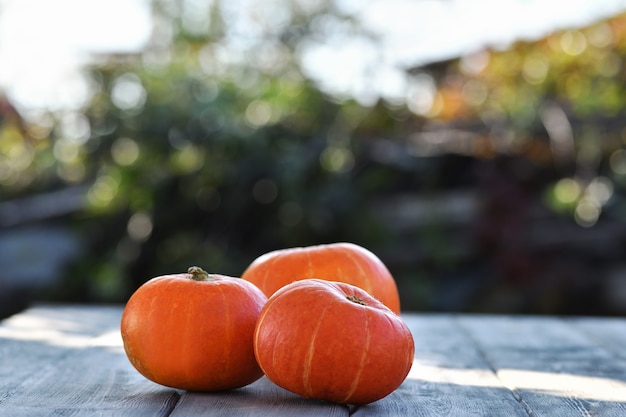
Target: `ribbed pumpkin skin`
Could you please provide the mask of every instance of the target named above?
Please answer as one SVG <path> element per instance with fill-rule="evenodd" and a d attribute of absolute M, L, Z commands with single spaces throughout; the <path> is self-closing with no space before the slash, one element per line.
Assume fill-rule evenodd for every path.
<path fill-rule="evenodd" d="M 242 274 L 242 278 L 251 282 L 263 291 L 268 297 L 284 286 L 294 281 L 313 278 L 347 283 L 361 288 L 380 301 L 397 314 L 400 314 L 400 300 L 395 280 L 383 262 L 372 252 L 360 246 L 350 243 L 334 243 L 332 244 L 284 249 L 269 252 L 254 260 Z"/>
<path fill-rule="evenodd" d="M 254 382 L 263 375 L 255 360 L 253 349 L 253 333 L 258 316 L 267 299 L 264 294 L 250 283 L 243 279 L 211 274 L 211 280 L 197 281 L 190 279 L 190 274 L 176 274 L 154 278 L 141 286 L 131 297 L 125 307 L 121 322 L 121 331 L 125 351 L 131 363 L 142 375 L 156 383 L 174 388 L 197 391 L 212 391 L 238 388 Z"/>
<path fill-rule="evenodd" d="M 345 404 L 363 405 L 383 398 L 398 388 L 407 376 L 413 362 L 414 344 L 410 331 L 400 316 L 396 314 L 360 288 L 343 283 L 312 279 L 307 279 L 288 284 L 271 296 L 261 312 L 254 334 L 254 350 L 257 361 L 268 378 L 276 384 L 290 391 L 305 397 Z M 365 305 L 350 300 L 361 300 Z"/>

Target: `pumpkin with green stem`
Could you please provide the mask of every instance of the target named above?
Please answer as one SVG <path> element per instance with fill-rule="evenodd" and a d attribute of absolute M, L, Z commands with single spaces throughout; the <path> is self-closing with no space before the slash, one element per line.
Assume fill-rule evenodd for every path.
<path fill-rule="evenodd" d="M 254 357 L 252 337 L 258 316 L 267 298 L 258 288 L 243 279 L 208 273 L 197 267 L 190 267 L 187 273 L 160 276 L 150 280 L 137 289 L 124 308 L 121 324 L 121 333 L 125 351 L 132 365 L 145 377 L 157 383 L 174 388 L 197 391 L 213 391 L 233 389 L 248 385 L 261 377 L 262 373 Z"/>

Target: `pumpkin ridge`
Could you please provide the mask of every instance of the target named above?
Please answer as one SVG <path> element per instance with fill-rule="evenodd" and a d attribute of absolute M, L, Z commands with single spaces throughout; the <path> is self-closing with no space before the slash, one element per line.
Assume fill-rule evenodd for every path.
<path fill-rule="evenodd" d="M 253 337 L 254 338 L 253 342 L 255 357 L 257 357 L 257 361 L 263 372 L 266 373 L 266 369 L 263 367 L 258 359 L 259 358 L 258 354 L 259 354 L 257 347 L 260 345 L 259 341 L 260 333 L 257 329 L 261 328 L 266 319 L 268 314 L 268 310 L 264 308 L 261 312 L 257 320 L 255 327 L 255 331 Z M 276 358 L 277 349 L 272 349 L 272 368 L 276 368 L 276 364 L 277 356 Z M 267 305 L 271 304 L 268 301 Z M 272 343 L 276 342 L 273 339 Z"/>
<path fill-rule="evenodd" d="M 348 259 L 353 263 L 356 270 L 358 270 L 360 276 L 368 276 L 367 271 L 365 271 L 359 259 L 348 249 L 344 248 L 343 252 L 347 259 Z M 374 288 L 372 288 L 372 285 L 368 285 L 368 288 L 364 288 L 363 283 L 359 281 L 359 286 L 361 287 L 370 294 L 373 294 Z"/>
<path fill-rule="evenodd" d="M 370 347 L 371 339 L 371 334 L 369 326 L 370 322 L 370 316 L 368 313 L 368 309 L 363 309 L 365 316 L 365 320 L 366 338 L 365 345 L 362 350 L 361 358 L 359 363 L 359 367 L 352 384 L 345 398 L 340 402 L 347 403 L 356 391 L 360 382 L 362 374 Z"/>
<path fill-rule="evenodd" d="M 304 359 L 304 365 L 303 370 L 302 381 L 303 387 L 307 395 L 311 397 L 314 395 L 312 386 L 310 382 L 311 364 L 314 356 L 315 350 L 315 341 L 319 332 L 324 317 L 329 309 L 330 305 L 326 305 L 324 309 L 320 314 L 319 319 L 313 332 L 311 338 L 308 350 Z"/>
<path fill-rule="evenodd" d="M 231 311 L 223 286 L 217 286 L 219 293 L 221 297 L 223 312 L 223 316 L 221 318 L 226 325 L 226 329 L 229 329 L 225 334 L 225 343 L 221 343 L 223 347 L 226 351 L 224 357 L 228 358 L 228 353 L 226 349 L 229 346 L 231 346 L 232 340 L 232 331 L 233 333 L 232 318 Z M 225 361 L 225 369 L 223 369 L 224 374 L 230 374 L 231 361 L 230 359 Z"/>
<path fill-rule="evenodd" d="M 259 282 L 259 288 L 267 289 L 267 281 L 271 271 L 273 270 L 272 266 L 276 261 L 279 257 L 277 253 L 269 262 L 265 270 L 265 273 L 263 277 Z"/>
<path fill-rule="evenodd" d="M 191 308 L 195 304 L 190 302 L 183 305 L 186 307 L 185 315 L 186 319 L 184 325 L 181 324 L 186 334 L 180 339 L 187 339 L 189 333 L 194 327 L 193 321 L 196 316 Z M 187 364 L 192 361 L 194 351 L 198 347 L 190 345 L 182 345 L 186 348 L 184 348 L 181 353 L 183 358 L 180 358 L 181 363 Z M 181 366 L 184 372 L 184 376 L 185 384 L 193 380 L 193 367 L 187 366 Z"/>

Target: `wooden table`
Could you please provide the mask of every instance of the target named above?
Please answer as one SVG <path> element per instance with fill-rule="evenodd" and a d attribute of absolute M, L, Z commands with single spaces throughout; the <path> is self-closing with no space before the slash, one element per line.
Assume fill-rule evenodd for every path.
<path fill-rule="evenodd" d="M 626 416 L 626 319 L 531 317 L 431 314 L 404 314 L 416 341 L 415 361 L 410 374 L 400 388 L 384 399 L 363 407 L 350 407 L 303 399 L 280 388 L 264 378 L 245 388 L 223 393 L 192 393 L 163 387 L 146 380 L 131 367 L 124 354 L 119 333 L 120 307 L 61 306 L 37 306 L 0 323 L 0 416 L 14 417 L 57 416 L 299 416 L 545 416 Z"/>

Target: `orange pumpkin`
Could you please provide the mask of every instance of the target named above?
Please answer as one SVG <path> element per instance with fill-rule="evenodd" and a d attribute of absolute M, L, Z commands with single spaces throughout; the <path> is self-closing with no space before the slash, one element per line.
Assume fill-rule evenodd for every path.
<path fill-rule="evenodd" d="M 276 384 L 292 392 L 305 397 L 339 403 L 360 405 L 369 403 L 385 397 L 399 387 L 408 374 L 413 362 L 414 344 L 411 332 L 400 316 L 396 314 L 363 290 L 350 284 L 314 279 L 306 279 L 289 284 L 272 295 L 262 310 L 256 326 L 254 337 L 254 350 L 257 361 L 268 378 Z"/>
<path fill-rule="evenodd" d="M 253 333 L 258 316 L 267 299 L 264 294 L 253 285 L 243 279 L 205 273 L 201 268 L 193 267 L 185 274 L 166 275 L 154 278 L 142 285 L 130 298 L 124 309 L 121 322 L 121 333 L 125 351 L 132 365 L 145 377 L 157 383 L 174 388 L 198 391 L 208 391 L 234 389 L 251 383 L 260 378 L 262 373 L 255 360 L 253 349 Z"/>
<path fill-rule="evenodd" d="M 400 314 L 400 301 L 396 283 L 390 272 L 379 258 L 370 251 L 360 246 L 350 243 L 336 243 L 332 244 L 278 250 L 267 253 L 254 260 L 244 272 L 241 277 L 251 282 L 259 288 L 269 297 L 280 288 L 294 281 L 312 278 L 349 283 L 363 289 L 379 300 L 397 314 Z"/>

